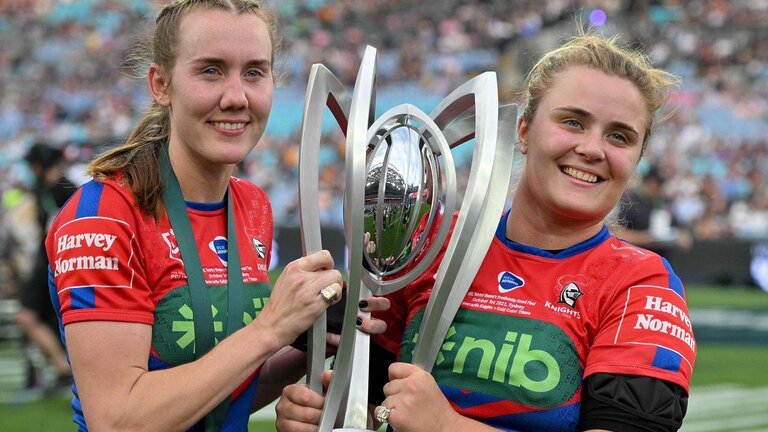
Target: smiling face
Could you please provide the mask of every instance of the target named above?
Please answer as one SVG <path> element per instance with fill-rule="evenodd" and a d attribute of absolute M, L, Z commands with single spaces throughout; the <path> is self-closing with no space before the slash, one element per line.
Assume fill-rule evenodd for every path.
<path fill-rule="evenodd" d="M 211 9 L 191 10 L 183 17 L 179 28 L 177 57 L 168 81 L 166 72 L 154 64 L 150 69 L 150 83 L 156 102 L 170 109 L 171 131 L 169 147 L 177 176 L 186 171 L 199 172 L 231 171 L 232 166 L 245 158 L 261 137 L 266 126 L 273 99 L 272 46 L 268 27 L 260 17 L 251 13 L 237 15 L 227 11 Z"/>
<path fill-rule="evenodd" d="M 531 121 L 520 120 L 518 127 L 521 150 L 527 157 L 524 173 L 515 200 L 535 218 L 541 218 L 548 225 L 594 227 L 599 230 L 603 220 L 619 200 L 641 156 L 642 141 L 648 125 L 648 111 L 643 97 L 635 85 L 626 79 L 606 74 L 596 69 L 583 66 L 572 66 L 558 73 L 539 105 Z"/>

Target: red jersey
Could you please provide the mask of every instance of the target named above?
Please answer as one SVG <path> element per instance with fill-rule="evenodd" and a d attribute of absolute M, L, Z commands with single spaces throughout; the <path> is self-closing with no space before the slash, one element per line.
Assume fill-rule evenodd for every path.
<path fill-rule="evenodd" d="M 599 372 L 648 376 L 672 382 L 688 390 L 696 351 L 696 347 L 682 283 L 661 256 L 611 236 L 606 227 L 593 238 L 554 254 L 507 240 L 504 235 L 508 214 L 503 217 L 487 254 L 446 336 L 432 373 L 441 389 L 458 413 L 503 430 L 546 431 L 575 431 L 578 424 L 582 382 L 585 377 Z M 422 318 L 439 264 L 440 256 L 428 271 L 408 287 L 390 294 L 391 310 L 378 316 L 388 322 L 387 333 L 374 338 L 383 347 L 398 354 L 400 361 L 410 361 Z"/>
<path fill-rule="evenodd" d="M 63 325 L 83 321 L 116 321 L 148 324 L 153 327 L 151 351 L 148 361 L 149 370 L 163 369 L 195 360 L 195 338 L 191 304 L 184 265 L 167 214 L 163 214 L 159 222 L 141 213 L 128 186 L 118 179 L 86 182 L 63 208 L 55 220 L 46 241 L 51 276 L 53 301 Z M 269 296 L 268 268 L 273 234 L 271 206 L 265 193 L 253 184 L 233 177 L 229 183 L 235 221 L 245 294 L 244 325 L 253 320 L 262 309 Z M 227 319 L 227 206 L 188 204 L 188 211 L 213 309 L 214 331 L 216 342 L 224 338 Z M 257 382 L 258 371 L 233 393 L 225 426 L 245 431 Z M 75 392 L 75 422 L 85 429 L 85 421 Z"/>

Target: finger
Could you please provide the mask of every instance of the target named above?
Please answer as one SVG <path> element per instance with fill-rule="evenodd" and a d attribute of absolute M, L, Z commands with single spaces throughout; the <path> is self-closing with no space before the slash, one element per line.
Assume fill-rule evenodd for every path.
<path fill-rule="evenodd" d="M 340 297 L 344 290 L 343 287 L 344 282 L 341 273 L 335 269 L 331 269 L 329 270 L 320 270 L 312 273 L 312 285 L 316 287 L 323 287 L 335 284 L 334 289 Z"/>
<path fill-rule="evenodd" d="M 334 261 L 329 251 L 325 250 L 322 250 L 298 259 L 296 262 L 301 270 L 308 271 L 327 270 L 334 268 Z"/>
<path fill-rule="evenodd" d="M 392 396 L 389 396 L 385 398 L 385 400 L 379 406 L 388 408 L 389 409 L 389 413 L 387 417 L 388 417 L 386 421 L 391 424 L 392 423 L 393 413 L 394 415 L 396 409 L 397 403 Z M 377 421 L 379 420 L 377 417 Z"/>
<path fill-rule="evenodd" d="M 417 366 L 407 363 L 399 362 L 395 362 L 390 365 L 388 371 L 390 380 L 404 379 L 410 376 L 423 370 Z"/>
<path fill-rule="evenodd" d="M 363 316 L 358 316 L 357 321 L 357 328 L 362 331 L 369 334 L 381 334 L 385 332 L 387 328 L 387 323 L 379 319 L 362 317 Z"/>
<path fill-rule="evenodd" d="M 278 430 L 296 432 L 315 431 L 322 415 L 322 396 L 312 391 L 304 385 L 294 384 L 284 388 L 282 395 L 275 408 L 277 416 L 276 426 Z"/>
<path fill-rule="evenodd" d="M 402 381 L 398 380 L 392 380 L 394 381 L 389 381 L 382 387 L 382 391 L 385 397 L 390 397 L 399 393 L 402 386 Z"/>
<path fill-rule="evenodd" d="M 293 404 L 300 407 L 311 408 L 317 410 L 322 410 L 324 401 L 324 397 L 309 388 L 308 386 L 300 384 L 294 384 L 286 387 L 283 391 L 283 397 Z"/>
<path fill-rule="evenodd" d="M 326 346 L 329 347 L 337 348 L 340 343 L 340 335 L 335 333 L 331 333 L 329 332 L 327 333 L 326 334 Z"/>
<path fill-rule="evenodd" d="M 390 308 L 390 302 L 388 298 L 382 297 L 372 297 L 374 298 L 364 299 L 360 301 L 359 306 L 360 310 L 364 312 L 374 312 L 385 311 Z"/>
<path fill-rule="evenodd" d="M 328 307 L 332 306 L 332 305 L 337 303 L 341 300 L 343 291 L 340 283 L 334 282 L 328 285 L 324 285 L 318 292 L 317 295 L 321 297 L 326 303 Z"/>

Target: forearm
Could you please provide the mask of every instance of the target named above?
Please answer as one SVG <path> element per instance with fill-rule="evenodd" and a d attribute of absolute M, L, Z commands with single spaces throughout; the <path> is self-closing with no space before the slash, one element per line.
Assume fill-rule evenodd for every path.
<path fill-rule="evenodd" d="M 274 339 L 271 332 L 254 322 L 225 339 L 203 357 L 193 362 L 162 370 L 148 371 L 143 367 L 134 366 L 122 369 L 123 373 L 117 371 L 105 381 L 101 374 L 102 383 L 96 382 L 97 376 L 88 377 L 88 370 L 78 370 L 78 361 L 73 362 L 74 372 L 77 380 L 86 420 L 91 430 L 144 430 L 185 431 L 212 410 L 227 397 L 261 365 L 280 348 L 280 341 Z M 81 377 L 85 382 L 80 386 Z"/>

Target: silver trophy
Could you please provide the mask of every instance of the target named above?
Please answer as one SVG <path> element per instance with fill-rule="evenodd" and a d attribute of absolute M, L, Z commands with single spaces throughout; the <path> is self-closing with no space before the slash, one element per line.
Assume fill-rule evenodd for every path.
<path fill-rule="evenodd" d="M 349 267 L 343 326 L 332 378 L 326 396 L 319 431 L 367 431 L 369 336 L 355 328 L 360 299 L 394 292 L 416 279 L 427 269 L 447 239 L 454 214 L 458 215 L 423 318 L 413 356 L 413 363 L 428 371 L 432 368 L 449 327 L 489 247 L 504 206 L 509 185 L 516 135 L 517 105 L 499 106 L 496 76 L 493 72 L 483 73 L 468 81 L 451 93 L 428 115 L 413 105 L 405 104 L 394 107 L 375 120 L 375 75 L 376 49 L 369 46 L 365 50 L 352 95 L 348 94 L 341 82 L 322 64 L 313 65 L 310 74 L 303 117 L 299 165 L 299 190 L 302 242 L 305 255 L 322 249 L 318 197 L 318 163 L 323 117 L 327 107 L 346 136 L 344 220 Z M 314 391 L 321 392 L 325 364 L 326 318 L 322 315 L 309 331 L 307 382 Z M 475 139 L 469 177 L 460 207 L 458 201 L 456 170 L 450 149 Z"/>

